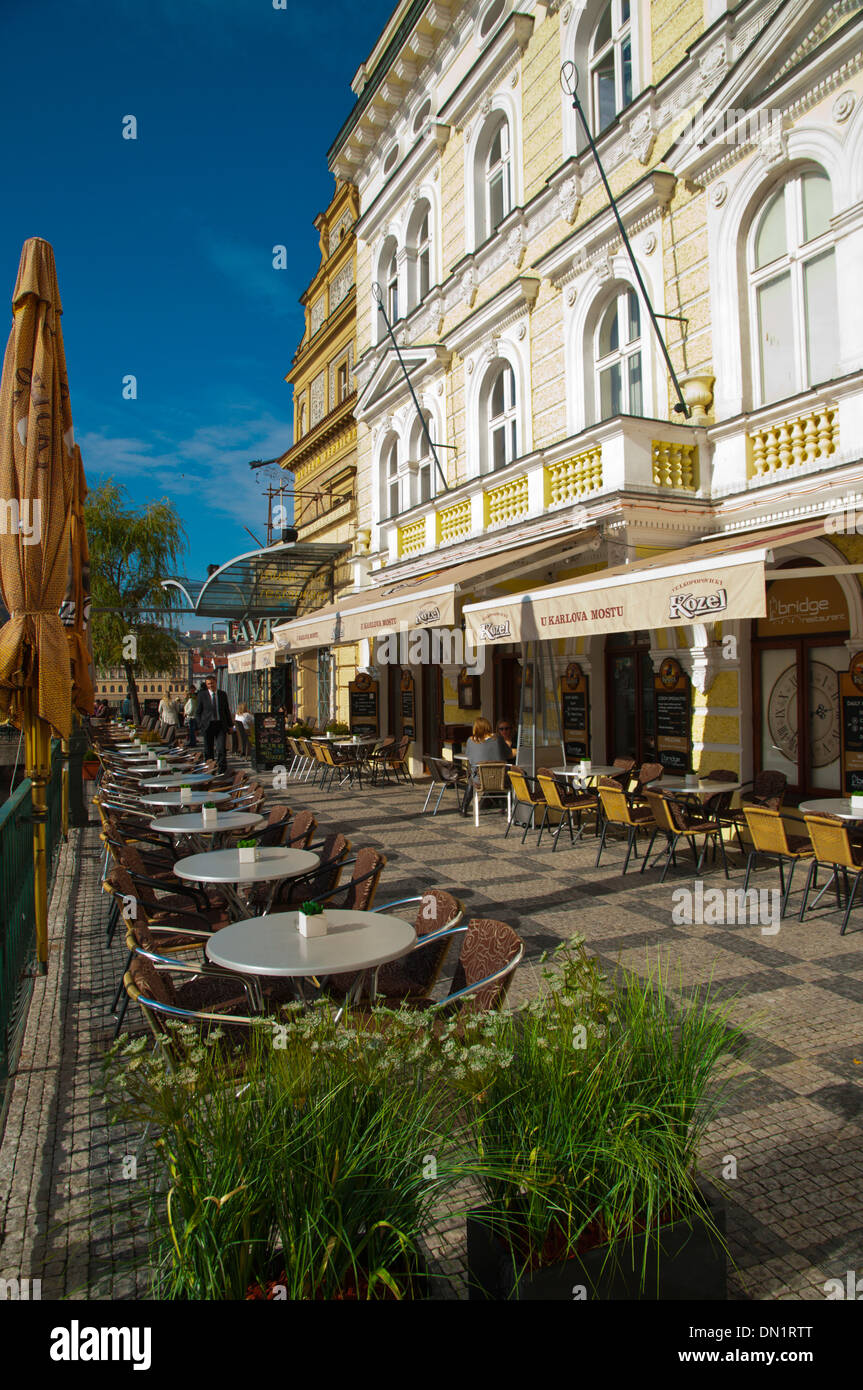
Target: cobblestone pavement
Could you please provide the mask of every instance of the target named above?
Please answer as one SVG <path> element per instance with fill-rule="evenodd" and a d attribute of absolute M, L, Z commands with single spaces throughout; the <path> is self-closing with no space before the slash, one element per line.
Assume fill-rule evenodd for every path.
<path fill-rule="evenodd" d="M 733 1093 L 710 1131 L 700 1167 L 727 1195 L 731 1299 L 823 1299 L 825 1281 L 863 1270 L 863 1222 L 859 1202 L 863 1165 L 863 905 L 844 938 L 838 936 L 841 919 L 829 897 L 801 924 L 791 915 L 772 936 L 756 925 L 680 925 L 672 919 L 672 892 L 693 882 L 682 867 L 661 886 L 658 869 L 621 876 L 623 846 L 612 842 L 597 870 L 592 830 L 574 847 L 563 837 L 556 853 L 530 833 L 524 846 L 494 809 L 483 810 L 479 830 L 449 807 L 434 817 L 420 815 L 426 788 L 397 786 L 329 790 L 295 783 L 272 798 L 313 809 L 323 830 L 342 829 L 356 848 L 373 844 L 388 855 L 377 903 L 385 903 L 438 885 L 462 898 L 470 915 L 501 918 L 518 930 L 528 950 L 509 997 L 515 1003 L 536 990 L 539 958 L 561 940 L 579 933 L 610 972 L 620 966 L 642 973 L 661 955 L 672 982 L 695 987 L 711 982 L 719 997 L 733 996 L 732 1015 L 745 1031 L 750 1046 L 730 1065 L 736 1077 Z M 0 1275 L 43 1278 L 43 1297 L 143 1297 L 148 1287 L 142 1184 L 123 1179 L 123 1157 L 135 1153 L 138 1137 L 109 1129 L 98 1092 L 99 1060 L 113 1030 L 108 1008 L 125 957 L 119 940 L 106 949 L 96 831 L 73 832 L 63 853 L 51 911 L 51 974 L 37 981 L 0 1156 L 3 1233 Z M 462 1221 L 446 1220 L 431 1243 L 444 1297 L 464 1297 Z M 742 886 L 740 854 L 731 851 L 732 886 Z M 767 867 L 757 874 L 757 886 L 775 886 L 776 870 Z M 720 871 L 706 875 L 706 887 L 726 886 Z"/>

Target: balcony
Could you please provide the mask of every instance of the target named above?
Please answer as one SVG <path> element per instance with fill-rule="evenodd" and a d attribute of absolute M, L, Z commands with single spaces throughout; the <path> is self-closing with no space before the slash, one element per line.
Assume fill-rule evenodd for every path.
<path fill-rule="evenodd" d="M 522 457 L 500 470 L 469 479 L 448 492 L 380 523 L 379 550 L 393 563 L 525 521 L 595 502 L 628 489 L 661 494 L 664 499 L 704 497 L 703 461 L 699 441 L 704 432 L 658 420 L 621 416 L 597 425 L 570 439 Z"/>

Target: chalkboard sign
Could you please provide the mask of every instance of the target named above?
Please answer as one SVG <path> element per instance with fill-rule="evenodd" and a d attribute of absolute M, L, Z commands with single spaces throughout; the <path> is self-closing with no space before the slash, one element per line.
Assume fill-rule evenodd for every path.
<path fill-rule="evenodd" d="M 415 698 L 414 677 L 407 670 L 402 674 L 400 696 L 401 734 L 412 739 L 416 738 L 415 711 Z"/>
<path fill-rule="evenodd" d="M 662 663 L 659 673 L 655 677 L 655 715 L 657 758 L 664 768 L 673 773 L 684 774 L 691 770 L 691 696 L 689 679 L 674 659 L 666 658 Z"/>
<path fill-rule="evenodd" d="M 285 732 L 285 716 L 281 714 L 268 714 L 256 713 L 254 717 L 255 729 L 255 768 L 271 770 L 279 766 L 287 766 L 288 757 Z"/>
<path fill-rule="evenodd" d="M 842 789 L 846 795 L 863 792 L 863 653 L 858 653 L 851 662 L 849 671 L 840 676 L 841 719 L 840 723 L 841 743 Z"/>
<path fill-rule="evenodd" d="M 379 732 L 379 687 L 377 682 L 361 673 L 356 680 L 349 683 L 349 721 L 351 733 L 366 736 L 377 736 Z"/>
<path fill-rule="evenodd" d="M 565 754 L 567 762 L 589 759 L 589 679 L 576 663 L 571 663 L 561 681 L 561 708 Z"/>

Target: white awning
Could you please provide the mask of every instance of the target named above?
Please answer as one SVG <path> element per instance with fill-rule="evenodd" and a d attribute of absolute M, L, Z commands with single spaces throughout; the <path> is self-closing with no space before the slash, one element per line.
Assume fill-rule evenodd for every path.
<path fill-rule="evenodd" d="M 238 653 L 228 654 L 228 674 L 265 670 L 283 662 L 284 658 L 277 650 L 275 642 L 271 642 Z"/>
<path fill-rule="evenodd" d="M 732 619 L 755 618 L 766 615 L 765 566 L 772 550 L 824 536 L 823 520 L 809 520 L 798 525 L 716 539 L 626 566 L 599 571 L 591 577 L 552 585 L 509 597 L 464 605 L 465 627 L 475 645 L 559 639 L 613 632 L 651 630 Z"/>

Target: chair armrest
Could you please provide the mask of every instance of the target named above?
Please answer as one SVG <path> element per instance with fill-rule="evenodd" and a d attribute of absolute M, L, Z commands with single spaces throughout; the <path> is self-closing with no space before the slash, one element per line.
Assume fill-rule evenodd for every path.
<path fill-rule="evenodd" d="M 444 999 L 431 1005 L 431 1009 L 440 1009 L 463 997 L 474 994 L 479 990 L 514 971 L 523 958 L 524 952 L 524 943 L 520 948 L 513 960 L 483 979 L 449 995 Z M 423 944 L 430 940 L 439 939 L 437 936 L 433 938 L 423 938 Z M 446 935 L 446 932 L 439 935 Z"/>
<path fill-rule="evenodd" d="M 347 882 L 340 885 L 319 895 L 312 897 L 307 901 L 318 902 L 323 902 L 328 900 L 341 893 L 346 893 L 350 888 L 358 885 L 377 875 L 380 869 L 376 867 L 358 878 L 350 878 Z M 348 864 L 341 867 L 348 867 Z"/>

